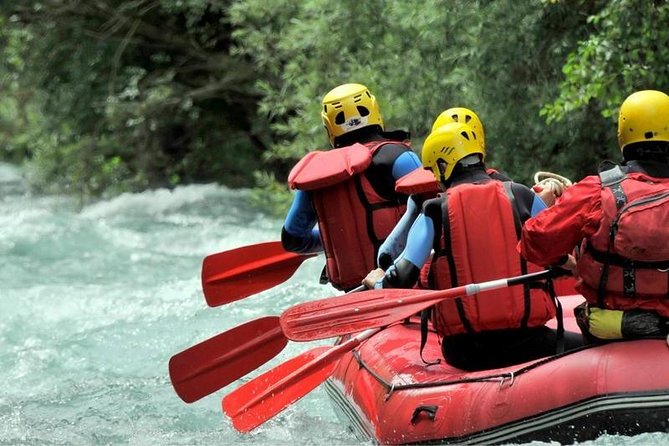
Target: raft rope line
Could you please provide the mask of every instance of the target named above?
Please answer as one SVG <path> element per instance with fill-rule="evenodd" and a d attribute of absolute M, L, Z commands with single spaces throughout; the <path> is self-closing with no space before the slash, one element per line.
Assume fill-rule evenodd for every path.
<path fill-rule="evenodd" d="M 467 378 L 450 381 L 440 381 L 419 383 L 403 384 L 390 383 L 386 381 L 361 358 L 358 349 L 354 349 L 352 353 L 360 368 L 364 369 L 378 382 L 387 389 L 385 399 L 386 401 L 396 392 L 400 391 L 453 385 L 466 383 L 498 381 L 501 388 L 506 381 L 509 381 L 509 386 L 513 385 L 516 377 L 545 364 L 549 363 L 568 355 L 595 347 L 596 343 L 579 347 L 560 354 L 553 355 L 513 371 L 502 373 L 477 377 Z"/>
<path fill-rule="evenodd" d="M 543 171 L 539 171 L 534 174 L 534 180 L 535 184 L 544 187 L 549 187 L 555 191 L 555 186 L 551 183 L 558 183 L 557 187 L 569 187 L 573 185 L 573 182 L 569 179 L 561 175 L 550 172 Z"/>

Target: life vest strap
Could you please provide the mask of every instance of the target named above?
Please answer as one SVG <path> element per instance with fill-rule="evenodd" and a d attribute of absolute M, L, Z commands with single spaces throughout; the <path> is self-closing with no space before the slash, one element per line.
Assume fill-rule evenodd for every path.
<path fill-rule="evenodd" d="M 434 365 L 438 364 L 442 361 L 439 358 L 435 361 L 426 361 L 423 356 L 423 351 L 427 341 L 428 331 L 428 322 L 431 315 L 432 309 L 431 307 L 421 311 L 420 316 L 420 331 L 421 335 L 420 348 L 419 353 L 422 361 L 427 365 Z"/>
<path fill-rule="evenodd" d="M 441 195 L 442 199 L 441 201 L 442 211 L 442 227 L 444 244 L 437 250 L 435 250 L 434 259 L 435 260 L 439 257 L 445 257 L 448 264 L 451 283 L 451 287 L 455 287 L 459 286 L 456 266 L 453 260 L 453 251 L 451 239 L 450 221 L 449 216 L 448 199 L 448 195 L 445 193 Z"/>
<path fill-rule="evenodd" d="M 513 212 L 515 229 L 516 231 L 517 239 L 520 240 L 522 231 L 522 223 L 520 218 L 520 214 L 517 201 L 512 189 L 512 182 L 508 181 L 503 182 L 505 192 L 511 204 Z M 527 327 L 528 321 L 530 316 L 531 304 L 530 288 L 526 284 L 523 291 L 524 293 L 525 309 L 521 324 L 523 328 Z M 526 259 L 519 255 L 522 276 L 528 274 L 528 267 Z"/>
<path fill-rule="evenodd" d="M 646 269 L 669 270 L 669 260 L 659 261 L 641 261 L 629 259 L 614 253 L 609 253 L 607 258 L 607 253 L 596 250 L 592 245 L 587 244 L 585 251 L 590 254 L 593 259 L 598 262 L 604 264 L 608 260 L 609 264 L 623 268 L 630 269 Z"/>
<path fill-rule="evenodd" d="M 608 188 L 611 192 L 615 201 L 616 210 L 619 211 L 624 207 L 627 202 L 627 197 L 622 187 L 621 183 L 627 176 L 622 170 L 618 164 L 613 168 L 599 173 L 599 177 L 603 188 Z M 604 300 L 608 278 L 611 250 L 617 229 L 617 225 L 612 225 L 610 231 L 610 236 L 607 246 L 607 250 L 604 257 L 603 266 L 597 293 L 598 305 L 604 309 Z M 633 297 L 635 293 L 635 275 L 630 273 L 630 269 L 625 269 L 623 276 L 623 289 L 626 297 Z"/>
<path fill-rule="evenodd" d="M 549 277 L 546 281 L 545 285 L 546 289 L 552 300 L 555 305 L 557 325 L 556 352 L 556 354 L 564 353 L 565 349 L 565 331 L 564 326 L 563 311 L 561 303 L 557 296 L 555 291 L 553 278 Z"/>

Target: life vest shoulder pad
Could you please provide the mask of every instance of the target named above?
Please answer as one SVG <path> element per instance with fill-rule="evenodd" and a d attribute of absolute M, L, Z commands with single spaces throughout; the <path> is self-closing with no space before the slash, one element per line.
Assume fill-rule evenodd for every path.
<path fill-rule="evenodd" d="M 291 171 L 288 178 L 288 183 L 291 188 L 309 191 L 335 185 L 348 179 L 354 175 L 363 171 L 371 164 L 373 154 L 368 147 L 362 144 L 356 143 L 350 146 L 324 151 L 314 151 L 309 153 L 296 164 Z"/>
<path fill-rule="evenodd" d="M 440 192 L 439 185 L 432 172 L 419 168 L 405 175 L 396 181 L 395 188 L 396 192 L 406 194 L 431 194 L 435 195 Z"/>

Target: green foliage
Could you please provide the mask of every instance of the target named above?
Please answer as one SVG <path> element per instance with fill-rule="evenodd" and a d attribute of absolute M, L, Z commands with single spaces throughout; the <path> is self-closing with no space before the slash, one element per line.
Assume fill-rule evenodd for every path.
<path fill-rule="evenodd" d="M 0 102 L 0 123 L 12 123 L 2 134 L 7 143 L 2 154 L 3 159 L 29 159 L 36 174 L 35 185 L 47 189 L 64 187 L 85 195 L 97 195 L 106 191 L 133 190 L 193 181 L 221 181 L 233 186 L 251 185 L 253 171 L 264 148 L 263 133 L 264 123 L 255 120 L 257 94 L 253 67 L 246 59 L 229 55 L 230 31 L 226 16 L 227 2 L 169 0 L 155 1 L 75 1 L 54 0 L 47 2 L 31 1 L 0 3 L 0 18 L 10 26 L 3 28 L 1 50 L 13 76 L 0 84 L 0 90 L 10 99 Z M 25 138 L 38 133 L 39 138 Z M 28 98 L 22 92 L 32 92 Z"/>
<path fill-rule="evenodd" d="M 611 136 L 606 122 L 599 118 L 597 104 L 575 110 L 560 123 L 546 122 L 540 114 L 541 108 L 559 94 L 559 85 L 562 79 L 561 69 L 564 62 L 580 41 L 588 36 L 588 15 L 602 6 L 596 2 L 587 1 L 569 2 L 546 2 L 541 8 L 530 2 L 505 2 L 491 2 L 482 12 L 482 31 L 476 45 L 478 49 L 473 79 L 478 88 L 478 98 L 474 101 L 486 128 L 486 140 L 491 157 L 490 163 L 504 170 L 517 180 L 531 184 L 532 173 L 538 170 L 551 170 L 577 180 L 594 171 L 600 159 L 606 156 L 605 147 Z"/>
<path fill-rule="evenodd" d="M 460 67 L 472 51 L 472 35 L 462 31 L 461 23 L 471 20 L 477 10 L 464 1 L 447 2 L 435 0 L 422 2 L 418 8 L 415 2 L 358 1 L 346 0 L 335 2 L 320 0 L 297 2 L 278 0 L 269 4 L 262 0 L 247 0 L 233 5 L 230 16 L 236 28 L 233 34 L 237 43 L 234 52 L 252 57 L 261 72 L 258 87 L 264 93 L 258 110 L 272 122 L 273 139 L 275 143 L 265 157 L 270 163 L 290 160 L 289 164 L 311 149 L 329 147 L 320 119 L 320 99 L 332 88 L 344 82 L 362 82 L 373 91 L 380 103 L 387 129 L 406 128 L 424 136 L 431 124 L 436 112 L 450 105 L 453 97 L 462 97 L 468 89 Z"/>
<path fill-rule="evenodd" d="M 615 142 L 615 114 L 620 103 L 631 91 L 647 88 L 669 91 L 669 3 L 634 0 L 543 0 L 539 2 L 442 0 L 409 1 L 241 0 L 23 0 L 0 3 L 0 159 L 28 163 L 36 173 L 35 185 L 46 190 L 69 190 L 85 196 L 199 181 L 217 181 L 234 186 L 258 185 L 257 199 L 271 202 L 263 206 L 283 213 L 289 196 L 283 183 L 294 162 L 310 150 L 329 146 L 320 121 L 320 99 L 332 88 L 347 81 L 364 83 L 377 95 L 387 129 L 410 129 L 416 151 L 440 111 L 456 105 L 475 109 L 485 125 L 489 164 L 527 183 L 535 170 L 552 170 L 576 180 L 594 171 L 600 159 L 619 157 Z"/>
<path fill-rule="evenodd" d="M 274 216 L 281 217 L 285 216 L 292 200 L 292 195 L 282 182 L 278 182 L 273 174 L 260 171 L 255 172 L 256 187 L 252 192 L 251 197 L 251 201 L 253 205 L 267 213 Z"/>
<path fill-rule="evenodd" d="M 375 1 L 368 2 L 311 0 L 304 2 L 283 1 L 272 5 L 280 13 L 272 15 L 263 0 L 249 0 L 233 4 L 230 16 L 235 27 L 235 53 L 251 56 L 260 69 L 258 85 L 263 94 L 258 111 L 272 122 L 272 145 L 265 157 L 273 171 L 282 177 L 290 165 L 307 151 L 328 145 L 319 118 L 320 98 L 333 87 L 344 82 L 362 82 L 377 95 L 388 128 L 408 128 L 418 137 L 413 140 L 415 149 L 429 130 L 433 119 L 444 109 L 454 106 L 468 106 L 480 115 L 486 128 L 489 151 L 489 163 L 528 183 L 535 170 L 555 170 L 577 179 L 594 170 L 600 157 L 607 156 L 610 128 L 599 116 L 600 105 L 596 103 L 576 109 L 561 124 L 547 123 L 539 112 L 559 94 L 563 65 L 580 40 L 587 38 L 590 26 L 588 17 L 601 9 L 605 2 L 517 2 L 507 1 L 487 2 L 431 1 L 422 3 Z"/>
<path fill-rule="evenodd" d="M 669 90 L 669 3 L 637 0 L 616 0 L 607 3 L 602 10 L 588 18 L 588 23 L 591 28 L 589 35 L 579 43 L 577 50 L 570 54 L 562 70 L 565 78 L 561 84 L 559 97 L 544 107 L 543 112 L 550 121 L 563 120 L 569 113 L 583 108 L 593 101 L 600 104 L 602 117 L 615 120 L 619 106 L 628 95 L 637 90 L 648 89 Z"/>

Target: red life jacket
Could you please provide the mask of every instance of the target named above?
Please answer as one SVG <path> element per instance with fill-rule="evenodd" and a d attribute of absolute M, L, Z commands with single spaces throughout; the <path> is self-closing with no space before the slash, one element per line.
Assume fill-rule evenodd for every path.
<path fill-rule="evenodd" d="M 434 175 L 430 170 L 422 169 L 416 169 L 397 180 L 395 187 L 396 192 L 408 195 L 413 194 L 421 195 L 425 199 L 436 197 L 441 189 Z M 416 288 L 430 289 L 429 280 L 429 272 L 431 265 L 432 258 L 430 256 L 421 269 L 420 275 L 417 284 Z M 486 168 L 486 172 L 489 176 L 499 173 L 496 169 L 490 168 Z"/>
<path fill-rule="evenodd" d="M 448 189 L 442 196 L 442 235 L 434 254 L 429 275 L 431 289 L 443 289 L 515 276 L 541 270 L 539 266 L 528 263 L 520 256 L 516 249 L 521 229 L 520 217 L 511 188 L 511 182 L 489 181 L 484 183 L 462 184 Z M 486 331 L 541 326 L 555 315 L 555 304 L 544 291 L 528 286 L 515 286 L 474 295 L 447 299 L 436 305 L 433 311 L 434 328 L 443 336 Z"/>
<path fill-rule="evenodd" d="M 363 173 L 371 164 L 374 153 L 386 144 L 405 144 L 397 141 L 382 140 L 361 144 L 357 143 L 350 146 L 326 151 L 315 151 L 308 154 L 291 170 L 288 181 L 290 187 L 309 192 L 317 217 L 326 258 L 327 279 L 338 289 L 343 290 L 360 285 L 367 273 L 376 267 L 376 259 L 379 247 L 404 213 L 406 200 L 399 195 L 392 200 L 381 197 L 374 189 Z"/>
<path fill-rule="evenodd" d="M 626 174 L 618 166 L 610 170 L 600 173 L 602 218 L 600 226 L 595 234 L 584 242 L 577 265 L 579 278 L 579 290 L 589 302 L 602 308 L 625 310 L 634 309 L 652 310 L 664 317 L 669 316 L 669 179 L 657 179 L 641 173 Z"/>

